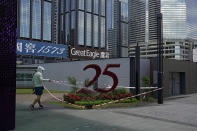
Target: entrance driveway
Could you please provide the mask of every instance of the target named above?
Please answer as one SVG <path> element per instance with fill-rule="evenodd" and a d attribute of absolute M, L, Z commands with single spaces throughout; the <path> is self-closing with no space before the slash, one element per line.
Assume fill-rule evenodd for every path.
<path fill-rule="evenodd" d="M 17 101 L 16 118 L 16 129 L 13 131 L 197 131 L 197 94 L 191 94 L 193 95 L 188 95 L 183 98 L 165 100 L 163 105 L 159 105 L 156 103 L 147 106 L 141 107 L 124 108 L 108 109 L 86 110 L 75 110 L 63 108 L 61 106 L 45 104 L 48 108 L 41 110 L 30 111 L 27 107 L 31 103 L 27 101 Z"/>

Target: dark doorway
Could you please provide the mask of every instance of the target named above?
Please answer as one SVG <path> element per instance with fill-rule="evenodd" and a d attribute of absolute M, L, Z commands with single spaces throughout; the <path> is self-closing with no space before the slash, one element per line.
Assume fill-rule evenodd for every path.
<path fill-rule="evenodd" d="M 183 72 L 170 72 L 169 81 L 169 96 L 174 96 L 182 94 L 185 94 L 185 73 Z"/>

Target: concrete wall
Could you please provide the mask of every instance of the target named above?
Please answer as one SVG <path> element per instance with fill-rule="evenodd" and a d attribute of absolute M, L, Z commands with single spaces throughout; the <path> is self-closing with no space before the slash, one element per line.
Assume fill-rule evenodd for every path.
<path fill-rule="evenodd" d="M 170 72 L 182 72 L 184 73 L 185 71 L 185 82 L 186 80 L 185 86 L 186 90 L 186 94 L 195 93 L 197 93 L 197 63 L 195 63 L 187 61 L 180 61 L 176 60 L 164 59 L 164 77 L 163 81 L 164 91 L 164 96 L 168 96 L 169 88 L 169 81 L 170 75 L 169 77 Z"/>
<path fill-rule="evenodd" d="M 39 65 L 43 66 L 46 70 L 43 74 L 44 78 L 48 78 L 54 80 L 61 80 L 65 81 L 69 77 L 74 77 L 76 78 L 78 82 L 84 82 L 85 78 L 93 79 L 93 78 L 95 74 L 95 70 L 91 69 L 87 69 L 86 71 L 82 71 L 84 67 L 90 64 L 97 64 L 101 67 L 102 71 L 103 71 L 107 63 L 108 64 L 120 64 L 120 68 L 109 68 L 109 72 L 110 71 L 114 72 L 117 76 L 119 81 L 119 86 L 124 86 L 128 87 L 130 84 L 130 59 L 128 58 L 121 58 L 117 59 L 107 59 L 99 60 L 79 61 L 65 62 L 57 63 L 39 64 Z M 149 76 L 150 62 L 149 60 L 142 59 L 140 69 L 141 67 L 141 78 L 144 76 Z M 103 87 L 107 87 L 103 85 L 105 84 L 112 84 L 113 82 L 112 78 L 108 76 L 100 75 L 99 80 L 99 86 Z M 53 89 L 54 88 L 57 90 L 67 90 L 71 88 L 68 86 L 57 84 L 50 83 L 46 83 L 46 85 L 49 89 Z M 28 66 L 39 66 L 36 64 L 34 65 L 25 65 Z M 82 85 L 79 86 L 82 87 Z"/>

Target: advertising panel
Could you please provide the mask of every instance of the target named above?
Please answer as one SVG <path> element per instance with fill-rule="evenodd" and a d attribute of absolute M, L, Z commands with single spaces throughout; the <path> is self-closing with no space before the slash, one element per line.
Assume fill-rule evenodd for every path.
<path fill-rule="evenodd" d="M 40 56 L 55 57 L 66 58 L 67 54 L 66 56 L 67 47 L 66 45 L 56 44 L 49 43 L 39 42 L 24 40 L 17 40 L 17 49 L 16 53 L 19 55 L 27 55 Z"/>
<path fill-rule="evenodd" d="M 69 56 L 70 58 L 79 59 L 104 59 L 109 58 L 109 52 L 105 51 L 107 50 L 101 49 L 94 49 L 90 48 L 76 47 L 70 46 L 69 49 Z"/>

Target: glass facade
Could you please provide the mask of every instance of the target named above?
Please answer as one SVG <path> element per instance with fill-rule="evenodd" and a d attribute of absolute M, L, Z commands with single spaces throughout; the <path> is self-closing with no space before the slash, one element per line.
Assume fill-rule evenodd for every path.
<path fill-rule="evenodd" d="M 196 14 L 197 10 L 196 5 L 197 5 L 197 1 L 195 0 L 188 0 L 186 1 L 187 11 L 187 37 L 193 39 L 197 40 L 197 12 Z"/>
<path fill-rule="evenodd" d="M 79 13 L 78 16 L 78 44 L 80 45 L 84 45 L 84 12 L 80 11 L 77 13 Z"/>
<path fill-rule="evenodd" d="M 128 0 L 121 0 L 121 20 L 127 22 L 128 22 Z"/>
<path fill-rule="evenodd" d="M 91 12 L 92 4 L 92 0 L 86 0 L 86 11 Z"/>
<path fill-rule="evenodd" d="M 101 0 L 94 0 L 94 13 L 97 14 L 99 13 L 99 1 Z"/>
<path fill-rule="evenodd" d="M 171 0 L 161 0 L 161 12 L 163 15 L 163 38 L 170 39 L 185 39 L 187 34 L 186 31 L 186 4 L 185 0 L 175 0 L 177 1 Z"/>
<path fill-rule="evenodd" d="M 87 22 L 86 27 L 86 44 L 87 46 L 91 46 L 92 42 L 91 44 L 91 24 L 92 26 L 91 14 L 87 13 L 87 17 L 86 24 Z"/>
<path fill-rule="evenodd" d="M 104 16 L 105 16 L 105 7 L 106 3 L 105 5 L 105 0 L 101 0 L 101 15 Z"/>
<path fill-rule="evenodd" d="M 105 48 L 106 46 L 106 10 L 106 4 L 107 4 L 106 0 L 60 0 L 60 5 L 63 1 L 64 3 L 64 7 L 66 8 L 64 13 L 60 14 L 60 19 L 61 23 L 60 24 L 59 31 L 65 33 L 65 35 L 61 35 L 60 38 L 61 44 L 76 45 L 92 47 L 91 46 L 98 48 Z M 65 27 L 64 31 L 61 31 L 62 27 Z M 61 36 L 66 36 L 65 41 L 63 37 Z M 61 19 L 64 18 L 63 20 Z"/>
<path fill-rule="evenodd" d="M 39 0 L 34 0 L 33 2 L 33 6 L 32 21 L 32 38 L 35 39 L 40 39 L 41 37 L 41 1 Z"/>
<path fill-rule="evenodd" d="M 99 34 L 98 36 L 99 32 L 99 22 L 98 24 L 99 20 L 99 18 L 96 14 L 94 17 L 94 40 L 93 44 L 94 42 L 94 47 L 98 47 L 99 41 L 98 42 L 98 38 Z"/>
<path fill-rule="evenodd" d="M 65 42 L 68 43 L 69 43 L 69 34 L 70 24 L 69 20 L 70 18 L 68 12 L 65 17 L 65 26 L 66 24 L 65 29 Z"/>
<path fill-rule="evenodd" d="M 51 1 L 43 0 L 32 0 L 32 2 L 29 1 L 31 0 L 19 0 L 19 12 L 18 16 L 19 20 L 19 26 L 18 24 L 19 29 L 19 33 L 18 38 L 37 39 L 35 40 L 44 41 L 52 41 L 52 5 Z"/>
<path fill-rule="evenodd" d="M 84 10 L 84 0 L 78 0 L 78 3 L 79 9 Z"/>
<path fill-rule="evenodd" d="M 28 38 L 30 34 L 30 0 L 21 0 L 20 7 L 20 37 L 24 37 Z"/>
<path fill-rule="evenodd" d="M 105 18 L 103 17 L 101 17 L 101 48 L 104 48 L 105 46 Z"/>
<path fill-rule="evenodd" d="M 43 32 L 46 32 L 44 33 L 43 34 L 43 40 L 51 41 L 51 4 L 48 2 L 44 2 L 44 21 L 43 19 L 44 25 Z"/>
<path fill-rule="evenodd" d="M 123 57 L 128 57 L 128 1 L 131 1 L 129 0 L 114 0 L 108 2 L 112 3 L 112 7 L 110 7 L 112 11 L 111 15 L 110 13 L 108 14 L 112 16 L 108 16 L 113 20 L 111 20 L 111 24 L 109 24 L 108 35 L 108 45 L 110 53 L 110 57 L 116 58 Z"/>

